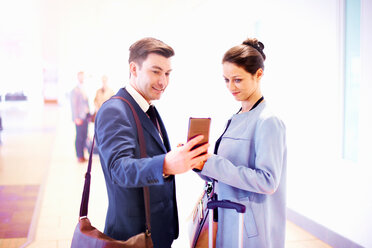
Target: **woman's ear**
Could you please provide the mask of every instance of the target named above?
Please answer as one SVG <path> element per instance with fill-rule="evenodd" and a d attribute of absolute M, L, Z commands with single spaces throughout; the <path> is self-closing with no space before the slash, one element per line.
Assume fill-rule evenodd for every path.
<path fill-rule="evenodd" d="M 136 63 L 132 61 L 131 63 L 130 61 L 129 67 L 130 71 L 130 75 L 133 75 L 135 78 L 137 75 L 137 69 L 138 67 Z"/>
<path fill-rule="evenodd" d="M 260 68 L 256 71 L 255 76 L 257 80 L 260 80 L 262 77 L 264 72 L 262 68 Z"/>

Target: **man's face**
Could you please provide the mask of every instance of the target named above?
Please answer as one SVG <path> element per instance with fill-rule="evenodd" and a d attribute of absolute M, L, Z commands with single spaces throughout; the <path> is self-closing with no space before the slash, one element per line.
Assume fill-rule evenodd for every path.
<path fill-rule="evenodd" d="M 78 75 L 78 81 L 81 83 L 85 82 L 84 81 L 84 73 L 83 72 L 79 72 Z"/>
<path fill-rule="evenodd" d="M 146 60 L 143 61 L 142 66 L 140 66 L 136 63 L 133 62 L 135 67 L 135 88 L 149 103 L 153 100 L 158 100 L 168 85 L 169 81 L 169 77 L 171 70 L 171 59 L 154 53 L 152 53 L 147 56 Z"/>

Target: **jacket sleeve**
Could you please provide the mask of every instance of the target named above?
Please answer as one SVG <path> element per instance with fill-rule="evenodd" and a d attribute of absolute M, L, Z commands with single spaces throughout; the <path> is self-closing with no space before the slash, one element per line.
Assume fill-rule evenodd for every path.
<path fill-rule="evenodd" d="M 98 112 L 96 117 L 95 128 L 96 139 L 101 162 L 103 168 L 110 177 L 113 183 L 118 184 L 124 187 L 139 187 L 163 184 L 163 166 L 165 154 L 161 154 L 146 158 L 140 158 L 140 155 L 137 131 L 133 115 L 128 105 L 119 100 L 113 99 L 102 105 Z"/>
<path fill-rule="evenodd" d="M 254 140 L 255 159 L 253 168 L 247 164 L 233 164 L 230 160 L 218 155 L 213 155 L 206 163 L 201 173 L 202 175 L 213 178 L 219 181 L 237 188 L 261 194 L 271 194 L 275 192 L 280 182 L 281 175 L 286 154 L 285 126 L 279 119 L 272 117 L 257 124 Z M 243 153 L 246 151 L 233 151 Z"/>

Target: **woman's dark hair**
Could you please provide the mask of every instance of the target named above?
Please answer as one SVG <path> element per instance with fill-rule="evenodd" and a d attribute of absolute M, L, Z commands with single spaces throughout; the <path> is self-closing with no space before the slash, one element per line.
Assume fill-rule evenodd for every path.
<path fill-rule="evenodd" d="M 264 47 L 263 43 L 262 43 L 255 38 L 248 38 L 241 44 L 233 47 L 226 52 L 223 57 L 222 63 L 228 62 L 235 64 L 240 67 L 244 68 L 245 70 L 253 75 L 260 68 L 264 69 L 264 62 L 266 57 L 263 51 Z"/>
<path fill-rule="evenodd" d="M 141 66 L 143 61 L 146 60 L 147 56 L 151 53 L 154 53 L 163 56 L 167 58 L 171 57 L 175 54 L 173 48 L 163 42 L 159 40 L 154 38 L 148 37 L 149 38 L 144 38 L 138 41 L 131 45 L 129 49 L 130 53 L 129 58 L 129 63 L 133 61 L 137 63 Z"/>

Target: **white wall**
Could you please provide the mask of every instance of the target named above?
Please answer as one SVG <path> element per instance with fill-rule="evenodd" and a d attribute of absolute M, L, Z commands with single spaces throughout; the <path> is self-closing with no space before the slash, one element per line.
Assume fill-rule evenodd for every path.
<path fill-rule="evenodd" d="M 242 42 L 247 36 L 255 36 L 264 42 L 267 58 L 264 78 L 262 84 L 265 97 L 282 117 L 287 126 L 288 146 L 288 207 L 339 234 L 365 247 L 372 247 L 372 240 L 366 232 L 372 230 L 372 195 L 369 191 L 372 187 L 371 173 L 370 142 L 372 136 L 370 127 L 372 123 L 370 111 L 372 105 L 371 64 L 371 37 L 370 30 L 372 8 L 371 1 L 362 0 L 362 88 L 360 116 L 360 151 L 358 164 L 342 160 L 343 105 L 341 21 L 340 12 L 340 0 L 314 1 L 275 0 L 257 1 L 232 0 L 176 1 L 163 0 L 151 1 L 139 0 L 135 1 L 59 0 L 54 1 L 40 0 L 45 11 L 41 29 L 35 25 L 44 42 L 41 51 L 55 53 L 59 76 L 59 96 L 63 105 L 66 94 L 76 82 L 76 71 L 83 70 L 87 72 L 87 85 L 93 95 L 94 91 L 100 84 L 99 79 L 103 73 L 108 74 L 111 86 L 116 90 L 126 84 L 128 73 L 127 61 L 129 44 L 145 36 L 154 36 L 173 46 L 176 52 L 173 62 L 174 70 L 171 76 L 171 82 L 161 101 L 157 104 L 168 130 L 173 146 L 186 140 L 187 121 L 189 116 L 212 116 L 211 142 L 215 141 L 222 131 L 226 121 L 240 107 L 227 91 L 222 77 L 221 58 L 227 49 Z M 178 177 L 178 195 L 181 216 L 186 216 L 193 204 L 195 196 L 200 193 L 202 183 L 192 172 Z M 45 42 L 47 39 L 56 40 L 56 44 Z M 47 35 L 51 30 L 56 36 Z"/>
<path fill-rule="evenodd" d="M 370 176 L 371 170 L 370 144 L 371 132 L 370 128 L 371 120 L 371 76 L 370 67 L 371 48 L 366 44 L 371 44 L 370 29 L 371 4 L 363 0 L 362 41 L 362 61 L 363 79 L 360 100 L 360 149 L 358 162 L 346 161 L 342 159 L 343 105 L 342 59 L 340 37 L 340 1 L 286 1 L 294 11 L 289 10 L 288 6 L 281 7 L 283 18 L 267 19 L 267 25 L 265 31 L 270 41 L 274 41 L 275 51 L 272 63 L 276 69 L 270 77 L 270 83 L 279 78 L 280 86 L 288 90 L 283 96 L 284 100 L 280 99 L 276 90 L 273 96 L 287 124 L 288 132 L 289 159 L 288 170 L 288 207 L 333 231 L 367 248 L 372 246 L 372 239 L 368 234 L 372 228 L 372 196 L 369 191 L 372 187 Z"/>

